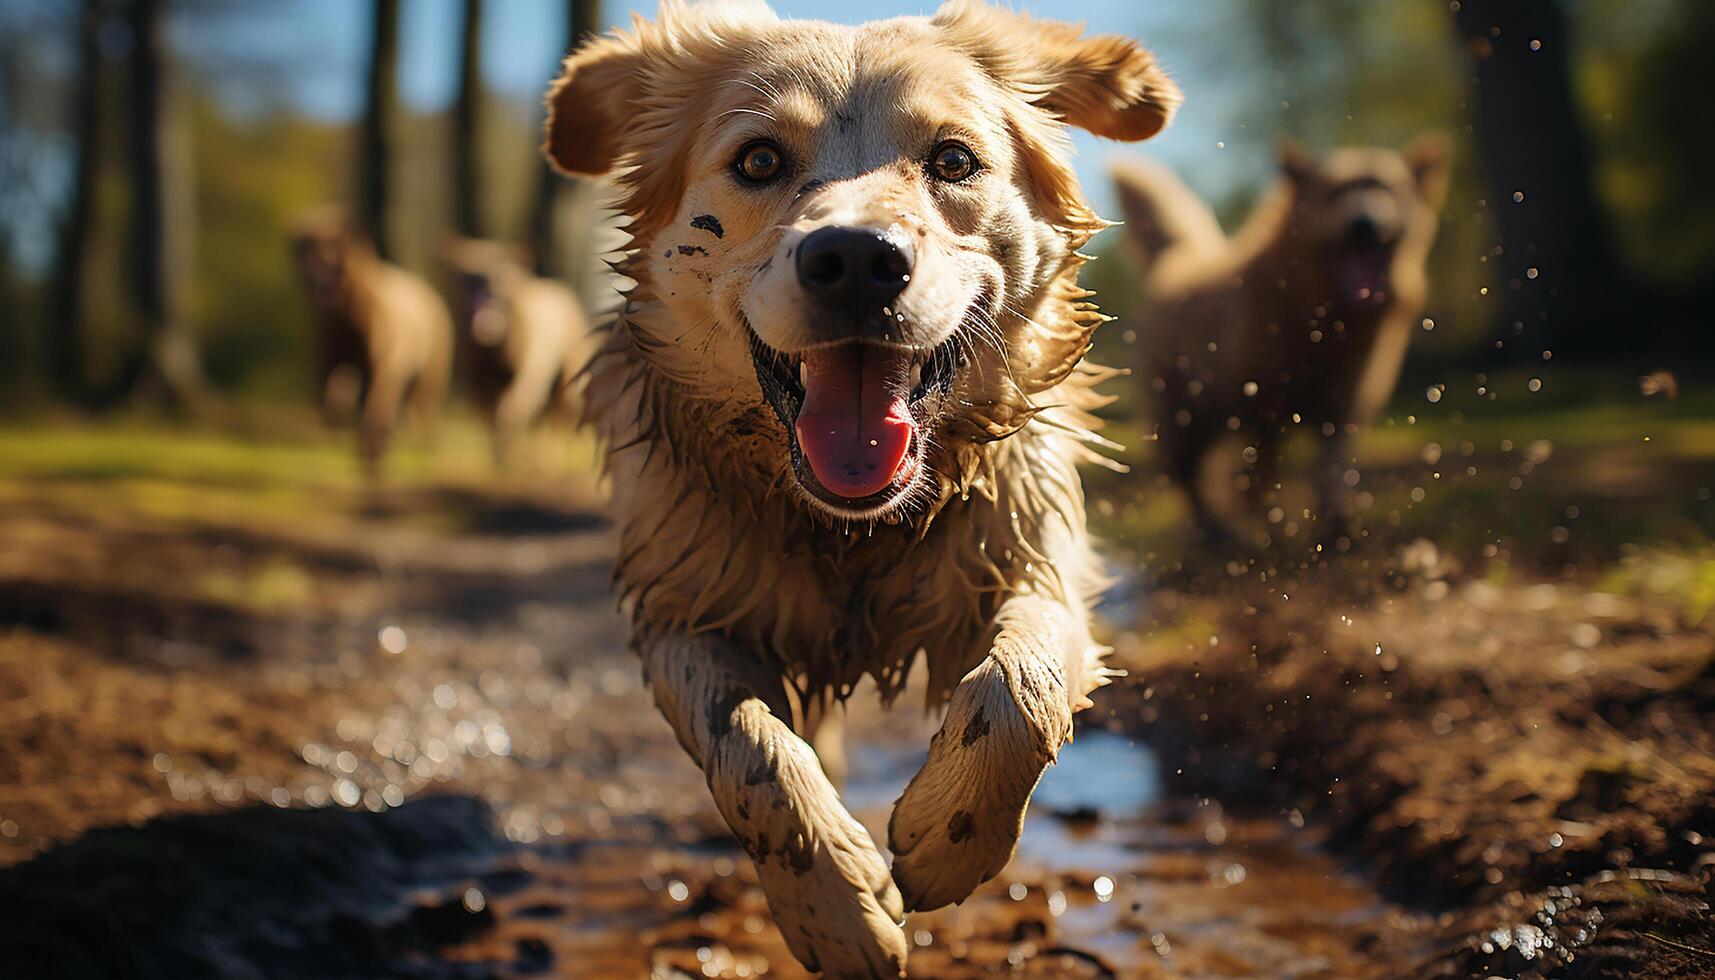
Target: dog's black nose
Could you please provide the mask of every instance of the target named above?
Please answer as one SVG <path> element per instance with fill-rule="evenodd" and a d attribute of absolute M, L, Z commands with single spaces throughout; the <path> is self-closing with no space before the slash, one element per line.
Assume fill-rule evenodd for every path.
<path fill-rule="evenodd" d="M 860 311 L 878 309 L 887 305 L 907 287 L 914 267 L 914 248 L 903 234 L 870 227 L 828 226 L 810 233 L 800 243 L 795 261 L 798 279 L 805 290 L 827 303 Z"/>
<path fill-rule="evenodd" d="M 1364 213 L 1353 218 L 1347 229 L 1347 239 L 1352 244 L 1362 246 L 1383 244 L 1384 235 L 1380 222 L 1372 215 Z"/>

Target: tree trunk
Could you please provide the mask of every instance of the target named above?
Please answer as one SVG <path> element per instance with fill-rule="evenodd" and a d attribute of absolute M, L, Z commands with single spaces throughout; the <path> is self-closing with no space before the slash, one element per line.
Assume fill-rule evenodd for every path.
<path fill-rule="evenodd" d="M 563 195 L 567 197 L 574 193 L 586 199 L 590 194 L 589 180 L 569 179 L 556 172 L 543 157 L 540 163 L 538 193 L 531 219 L 531 236 L 537 274 L 555 278 L 567 278 L 576 287 L 584 287 L 584 266 L 589 265 L 587 250 L 564 248 L 557 219 Z M 567 7 L 567 53 L 587 39 L 601 31 L 600 0 L 569 0 Z"/>
<path fill-rule="evenodd" d="M 396 100 L 395 95 L 399 14 L 398 0 L 374 0 L 371 50 L 364 109 L 361 123 L 359 219 L 363 230 L 383 258 L 390 258 L 392 254 L 388 224 L 392 133 Z"/>
<path fill-rule="evenodd" d="M 1592 189 L 1590 154 L 1570 86 L 1568 23 L 1558 0 L 1466 0 L 1453 6 L 1456 26 L 1474 64 L 1472 120 L 1486 191 L 1486 219 L 1501 253 L 1492 259 L 1500 336 L 1511 347 L 1533 356 L 1545 348 L 1576 357 L 1596 355 L 1616 349 L 1624 338 L 1610 326 L 1612 315 L 1622 308 L 1624 287 Z"/>
<path fill-rule="evenodd" d="M 131 101 L 131 172 L 134 205 L 132 226 L 131 289 L 143 329 L 142 341 L 119 380 L 121 393 L 134 392 L 178 408 L 192 407 L 202 393 L 202 378 L 197 348 L 179 316 L 177 290 L 183 214 L 178 197 L 183 187 L 176 178 L 172 136 L 171 75 L 164 34 L 164 0 L 130 0 L 129 13 L 132 41 L 129 93 Z"/>
<path fill-rule="evenodd" d="M 101 156 L 101 91 L 103 78 L 100 39 L 104 13 L 102 0 L 84 0 L 77 22 L 77 53 L 73 115 L 74 162 L 68 213 L 62 226 L 42 344 L 45 371 L 50 389 L 60 398 L 80 403 L 86 397 L 83 348 L 84 306 L 89 246 L 95 218 L 97 180 Z"/>
<path fill-rule="evenodd" d="M 470 237 L 483 237 L 485 233 L 481 204 L 481 166 L 480 111 L 482 87 L 480 62 L 483 0 L 464 0 L 463 6 L 465 19 L 461 39 L 458 91 L 453 110 L 453 169 L 454 225 L 459 234 Z"/>

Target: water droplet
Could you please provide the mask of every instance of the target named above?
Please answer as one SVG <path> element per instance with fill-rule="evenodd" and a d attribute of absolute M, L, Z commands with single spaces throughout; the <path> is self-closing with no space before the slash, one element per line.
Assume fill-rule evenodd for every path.
<path fill-rule="evenodd" d="M 396 625 L 390 625 L 382 628 L 378 634 L 378 643 L 383 651 L 392 655 L 398 655 L 403 653 L 407 647 L 407 635 L 403 628 Z"/>
<path fill-rule="evenodd" d="M 470 913 L 478 913 L 486 909 L 486 898 L 481 890 L 473 886 L 466 889 L 462 897 L 462 905 Z"/>

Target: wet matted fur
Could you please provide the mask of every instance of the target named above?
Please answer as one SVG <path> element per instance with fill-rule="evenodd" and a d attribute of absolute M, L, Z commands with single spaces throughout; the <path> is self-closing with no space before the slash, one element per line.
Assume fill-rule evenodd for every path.
<path fill-rule="evenodd" d="M 1101 370 L 1081 363 L 1101 316 L 1076 282 L 1080 246 L 1105 225 L 1087 206 L 1070 168 L 1066 123 L 1117 139 L 1146 139 L 1168 122 L 1179 93 L 1136 43 L 958 1 L 935 14 L 852 27 L 777 19 L 761 4 L 663 4 L 658 17 L 592 41 L 573 54 L 550 92 L 546 152 L 565 171 L 616 174 L 634 241 L 620 271 L 636 282 L 589 369 L 586 415 L 605 441 L 622 541 L 615 577 L 633 619 L 633 641 L 661 709 L 706 775 L 719 810 L 754 860 L 787 943 L 807 966 L 843 976 L 898 975 L 904 968 L 903 912 L 958 902 L 1011 858 L 1031 790 L 1071 733 L 1071 716 L 1105 678 L 1087 618 L 1099 571 L 1086 534 L 1078 462 L 1090 458 Z M 891 873 L 868 834 L 845 810 L 810 746 L 815 719 L 867 674 L 891 699 L 918 658 L 926 662 L 930 701 L 949 705 L 927 761 L 894 808 Z M 862 314 L 822 295 L 807 257 L 826 231 L 850 232 L 889 283 L 884 304 Z M 830 439 L 806 421 L 812 401 L 858 434 L 893 432 L 897 444 Z"/>
<path fill-rule="evenodd" d="M 1392 394 L 1427 288 L 1426 262 L 1437 231 L 1437 213 L 1446 188 L 1447 141 L 1442 134 L 1425 134 L 1403 152 L 1349 146 L 1318 161 L 1293 143 L 1283 148 L 1281 174 L 1232 238 L 1224 235 L 1209 208 L 1167 169 L 1149 162 L 1126 163 L 1115 170 L 1129 245 L 1142 263 L 1145 303 L 1137 328 L 1142 352 L 1139 368 L 1153 404 L 1159 448 L 1168 474 L 1186 490 L 1206 538 L 1227 536 L 1199 481 L 1202 460 L 1229 431 L 1243 434 L 1254 470 L 1243 478 L 1252 510 L 1259 510 L 1275 487 L 1282 442 L 1295 430 L 1319 437 L 1317 542 L 1328 545 L 1345 533 L 1351 435 L 1378 412 Z"/>

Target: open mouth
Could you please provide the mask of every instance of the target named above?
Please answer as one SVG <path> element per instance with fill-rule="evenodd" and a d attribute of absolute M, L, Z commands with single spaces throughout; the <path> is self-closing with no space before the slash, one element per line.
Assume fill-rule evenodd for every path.
<path fill-rule="evenodd" d="M 921 469 L 926 446 L 925 431 L 933 422 L 965 359 L 956 334 L 933 349 L 921 349 L 883 342 L 856 339 L 821 345 L 791 355 L 769 347 L 752 332 L 750 346 L 761 390 L 790 434 L 794 469 L 800 484 L 834 510 L 860 515 L 888 505 L 910 487 Z"/>
<path fill-rule="evenodd" d="M 1381 306 L 1389 299 L 1389 270 L 1392 259 L 1392 250 L 1384 246 L 1364 246 L 1348 245 L 1337 250 L 1333 256 L 1332 267 L 1336 298 L 1339 302 L 1361 308 Z"/>

